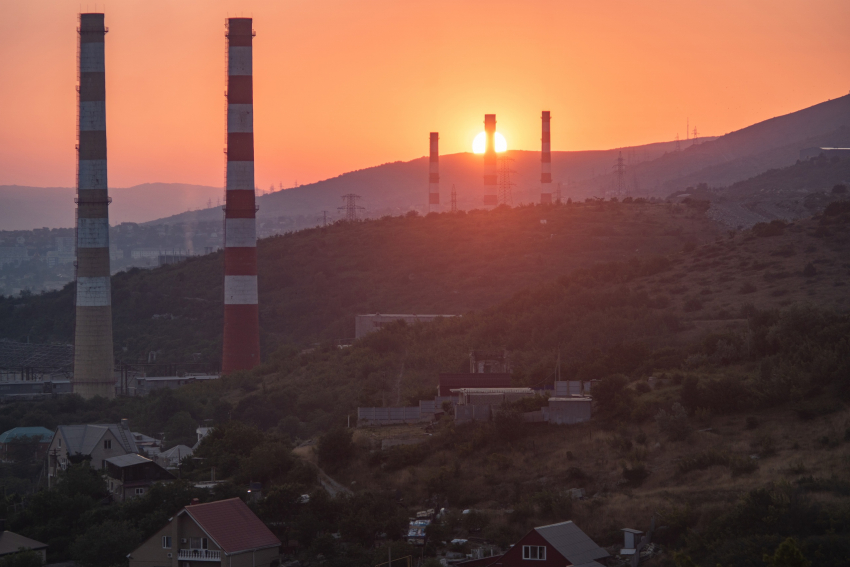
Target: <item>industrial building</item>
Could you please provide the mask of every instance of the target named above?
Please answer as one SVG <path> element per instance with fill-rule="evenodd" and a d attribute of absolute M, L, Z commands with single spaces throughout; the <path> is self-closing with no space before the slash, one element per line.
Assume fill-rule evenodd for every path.
<path fill-rule="evenodd" d="M 799 152 L 799 160 L 806 160 L 818 157 L 822 155 L 829 158 L 834 157 L 845 158 L 850 157 L 850 148 L 818 147 L 803 148 Z"/>
<path fill-rule="evenodd" d="M 359 339 L 386 326 L 399 321 L 403 321 L 409 325 L 420 323 L 428 323 L 440 318 L 454 317 L 457 315 L 441 314 L 384 314 L 377 313 L 373 314 L 364 314 L 355 316 L 355 338 Z"/>
<path fill-rule="evenodd" d="M 107 32 L 103 13 L 83 13 L 79 15 L 78 37 L 78 140 L 76 253 L 77 259 L 76 284 L 76 310 L 73 391 L 85 398 L 100 396 L 109 399 L 114 398 L 112 318 L 111 303 L 108 207 L 111 201 L 108 195 L 105 96 L 105 46 L 104 37 Z"/>
<path fill-rule="evenodd" d="M 257 278 L 256 229 L 256 215 L 254 173 L 253 92 L 252 42 L 254 34 L 251 18 L 228 18 L 226 27 L 227 55 L 227 89 L 226 93 L 227 111 L 227 148 L 225 221 L 224 320 L 222 362 L 222 374 L 250 369 L 260 364 L 259 316 Z"/>

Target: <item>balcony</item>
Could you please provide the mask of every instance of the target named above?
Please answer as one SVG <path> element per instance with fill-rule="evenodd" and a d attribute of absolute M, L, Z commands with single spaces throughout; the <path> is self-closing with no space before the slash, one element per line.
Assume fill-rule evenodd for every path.
<path fill-rule="evenodd" d="M 201 549 L 180 549 L 178 552 L 178 560 L 201 561 L 208 561 L 221 562 L 221 551 L 217 550 Z"/>

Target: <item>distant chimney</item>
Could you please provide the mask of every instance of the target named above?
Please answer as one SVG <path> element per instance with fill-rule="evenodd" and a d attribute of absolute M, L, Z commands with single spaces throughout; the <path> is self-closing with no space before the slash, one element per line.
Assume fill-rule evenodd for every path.
<path fill-rule="evenodd" d="M 121 421 L 121 427 L 126 430 L 129 430 L 129 420 L 126 418 L 122 418 Z"/>
<path fill-rule="evenodd" d="M 486 141 L 484 157 L 484 186 L 497 186 L 497 160 L 495 144 L 496 124 L 496 114 L 485 114 L 485 129 Z"/>
<path fill-rule="evenodd" d="M 193 498 L 190 505 L 198 505 L 200 502 L 198 498 Z"/>
<path fill-rule="evenodd" d="M 551 190 L 549 186 L 552 182 L 551 169 L 551 155 L 550 132 L 550 111 L 542 111 L 542 118 L 541 156 L 541 185 L 543 185 L 541 193 L 541 204 L 547 204 L 552 202 L 552 197 Z"/>
<path fill-rule="evenodd" d="M 430 132 L 429 177 L 429 212 L 431 205 L 440 205 L 439 183 L 440 181 L 439 172 L 439 134 L 436 132 Z"/>

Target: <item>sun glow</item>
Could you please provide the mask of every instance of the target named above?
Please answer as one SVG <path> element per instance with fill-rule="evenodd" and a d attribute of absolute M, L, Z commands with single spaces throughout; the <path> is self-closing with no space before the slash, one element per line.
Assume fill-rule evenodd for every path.
<path fill-rule="evenodd" d="M 486 147 L 486 132 L 481 132 L 474 138 L 472 146 L 474 154 L 484 154 Z M 507 149 L 507 144 L 506 140 L 502 134 L 496 131 L 495 136 L 495 148 L 496 152 L 505 152 Z"/>

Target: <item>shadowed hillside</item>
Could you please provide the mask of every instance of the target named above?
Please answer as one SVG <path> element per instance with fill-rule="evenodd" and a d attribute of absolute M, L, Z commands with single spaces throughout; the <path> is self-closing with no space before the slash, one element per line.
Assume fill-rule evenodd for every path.
<path fill-rule="evenodd" d="M 303 344 L 353 337 L 353 316 L 358 313 L 461 313 L 490 306 L 524 288 L 600 262 L 680 250 L 684 244 L 712 238 L 715 230 L 699 209 L 664 204 L 602 203 L 503 208 L 488 212 L 397 217 L 354 223 L 343 223 L 260 240 L 258 249 L 261 334 L 266 355 L 282 341 Z M 219 253 L 152 270 L 132 270 L 112 276 L 116 359 L 144 357 L 149 350 L 161 351 L 159 360 L 185 360 L 198 352 L 211 363 L 219 360 L 222 318 L 222 257 Z M 70 342 L 73 324 L 72 285 L 60 291 L 27 298 L 6 298 L 0 305 L 0 336 L 19 340 Z"/>

